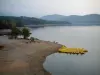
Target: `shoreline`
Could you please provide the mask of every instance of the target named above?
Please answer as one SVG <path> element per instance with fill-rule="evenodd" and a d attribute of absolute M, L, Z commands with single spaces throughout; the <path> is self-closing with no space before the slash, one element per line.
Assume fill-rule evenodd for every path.
<path fill-rule="evenodd" d="M 56 48 L 51 50 L 49 48 L 47 52 L 45 50 L 42 52 L 40 52 L 42 55 L 40 56 L 35 56 L 38 57 L 38 63 L 40 64 L 41 62 L 41 67 L 38 67 L 38 70 L 40 70 L 35 72 L 37 72 L 36 75 L 52 75 L 50 73 L 46 71 L 43 67 L 43 63 L 45 62 L 47 56 L 49 56 L 49 55 L 54 53 L 57 52 L 57 51 L 60 47 L 61 46 L 57 47 Z M 33 58 L 35 57 L 33 54 Z M 39 52 L 37 52 L 38 55 L 39 53 Z M 31 63 L 35 61 L 31 60 L 33 61 Z M 37 66 L 38 66 L 38 65 L 37 64 Z M 33 71 L 34 71 L 34 70 L 33 69 Z M 39 74 L 39 72 L 40 72 L 40 73 Z"/>
<path fill-rule="evenodd" d="M 63 45 L 52 42 L 45 41 L 39 40 L 35 42 L 29 43 L 27 44 L 26 42 L 30 40 L 8 40 L 6 44 L 3 43 L 4 46 L 5 44 L 5 48 L 2 50 L 0 50 L 0 74 L 7 75 L 17 75 L 15 74 L 22 75 L 51 75 L 50 73 L 46 71 L 43 67 L 43 63 L 44 63 L 47 56 L 58 51 L 58 49 Z"/>

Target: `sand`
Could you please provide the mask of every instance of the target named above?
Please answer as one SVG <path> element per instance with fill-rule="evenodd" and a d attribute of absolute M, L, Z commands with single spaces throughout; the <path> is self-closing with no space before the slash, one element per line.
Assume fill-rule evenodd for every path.
<path fill-rule="evenodd" d="M 21 40 L 16 39 L 18 40 L 13 40 L 5 39 L 6 35 L 5 37 L 3 36 L 4 37 L 0 37 L 0 42 L 2 39 L 2 43 L 1 41 L 0 44 L 4 45 L 5 47 L 4 49 L 0 50 L 0 75 L 52 75 L 49 73 L 45 70 L 44 71 L 43 64 L 44 60 L 45 62 L 46 56 L 47 56 L 53 53 L 57 52 L 57 51 L 61 46 L 61 45 L 56 43 L 45 41 L 39 40 L 35 42 L 30 43 L 26 43 L 30 41 L 29 40 L 25 40 L 19 39 Z"/>

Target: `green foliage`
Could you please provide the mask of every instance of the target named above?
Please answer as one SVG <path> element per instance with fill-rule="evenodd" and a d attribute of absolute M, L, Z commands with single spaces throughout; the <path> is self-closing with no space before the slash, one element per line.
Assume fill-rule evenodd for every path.
<path fill-rule="evenodd" d="M 35 41 L 35 38 L 34 37 L 30 37 L 31 42 L 32 41 Z"/>
<path fill-rule="evenodd" d="M 23 35 L 24 39 L 27 39 L 30 35 L 31 34 L 29 29 L 24 27 L 22 30 L 21 30 L 14 25 L 12 25 L 11 33 L 11 37 L 8 38 L 12 38 L 10 39 L 15 38 L 16 40 L 17 36 L 22 35 Z M 33 39 L 33 38 L 32 37 L 32 39 Z"/>
<path fill-rule="evenodd" d="M 24 27 L 22 30 L 22 34 L 25 40 L 26 39 L 31 35 L 29 34 L 31 34 L 29 29 Z"/>
<path fill-rule="evenodd" d="M 2 29 L 6 29 L 4 28 L 11 29 L 9 27 L 13 21 L 14 22 L 15 22 L 17 27 L 23 27 L 25 25 L 29 25 L 33 24 L 38 25 L 39 24 L 43 24 L 47 21 L 36 18 L 32 17 L 28 17 L 20 16 L 22 17 L 9 16 L 0 16 L 0 28 Z"/>
<path fill-rule="evenodd" d="M 36 40 L 40 40 L 38 38 L 34 38 Z"/>
<path fill-rule="evenodd" d="M 30 40 L 34 40 L 35 38 L 34 37 L 30 37 Z"/>
<path fill-rule="evenodd" d="M 20 29 L 19 29 L 14 25 L 13 24 L 11 31 L 11 36 L 16 39 L 18 35 L 21 35 L 22 33 Z"/>

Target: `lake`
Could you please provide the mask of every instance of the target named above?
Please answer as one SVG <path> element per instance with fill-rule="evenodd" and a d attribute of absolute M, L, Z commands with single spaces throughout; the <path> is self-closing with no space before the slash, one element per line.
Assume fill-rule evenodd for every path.
<path fill-rule="evenodd" d="M 100 27 L 98 26 L 54 26 L 56 27 L 52 26 L 54 27 L 49 27 L 39 28 L 32 30 L 32 36 L 36 37 L 42 40 L 52 41 L 56 41 L 60 43 L 61 44 L 66 45 L 68 47 L 75 47 L 84 48 L 88 50 L 89 52 L 83 55 L 74 55 L 58 53 L 50 54 L 52 55 L 47 56 L 46 60 L 43 65 L 46 70 L 51 73 L 53 74 L 51 75 L 100 75 Z"/>

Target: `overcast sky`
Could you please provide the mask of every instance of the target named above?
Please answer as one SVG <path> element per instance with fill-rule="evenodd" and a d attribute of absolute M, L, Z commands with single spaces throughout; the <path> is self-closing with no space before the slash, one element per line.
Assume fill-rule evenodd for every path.
<path fill-rule="evenodd" d="M 9 15 L 22 16 L 20 15 L 25 16 L 40 17 L 46 15 L 56 14 L 65 15 L 77 15 L 92 14 L 100 14 L 100 0 L 0 0 L 0 13 L 3 14 Z"/>

